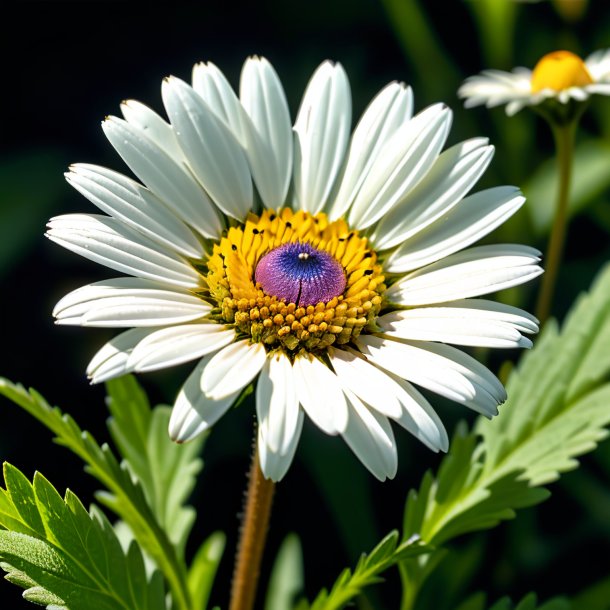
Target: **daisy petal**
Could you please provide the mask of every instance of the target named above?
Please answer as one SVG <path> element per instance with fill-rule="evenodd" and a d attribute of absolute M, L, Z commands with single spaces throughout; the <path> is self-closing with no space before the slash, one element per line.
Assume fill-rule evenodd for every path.
<path fill-rule="evenodd" d="M 300 402 L 307 414 L 318 427 L 328 434 L 334 435 L 344 431 L 346 427 L 348 418 L 347 405 L 336 375 L 325 365 L 315 357 L 305 356 L 299 356 L 294 360 L 293 369 L 296 392 Z"/>
<path fill-rule="evenodd" d="M 414 343 L 403 340 L 398 341 L 384 336 L 361 336 L 357 340 L 358 346 L 368 360 L 399 377 L 406 379 L 431 391 L 467 406 L 489 417 L 497 413 L 497 405 L 504 401 L 506 397 L 504 389 L 492 373 L 472 358 L 454 348 L 444 345 L 420 342 Z"/>
<path fill-rule="evenodd" d="M 523 204 L 525 200 L 518 188 L 505 186 L 488 189 L 466 198 L 427 228 L 410 238 L 390 254 L 385 265 L 388 270 L 402 273 L 416 269 L 437 261 L 469 246 L 488 234 L 514 214 Z"/>
<path fill-rule="evenodd" d="M 529 281 L 542 273 L 542 269 L 537 265 L 540 259 L 540 253 L 532 248 L 514 245 L 489 245 L 469 249 L 450 256 L 410 274 L 390 287 L 386 294 L 392 301 L 405 306 L 412 306 L 439 303 L 491 293 Z"/>
<path fill-rule="evenodd" d="M 220 399 L 232 393 L 238 392 L 256 377 L 266 362 L 266 352 L 262 343 L 250 344 L 249 339 L 245 339 L 224 348 L 213 357 L 203 374 L 201 382 L 201 387 L 208 397 L 214 399 Z"/>
<path fill-rule="evenodd" d="M 199 275 L 194 269 L 177 255 L 156 244 L 141 234 L 128 227 L 124 223 L 105 216 L 78 214 L 72 214 L 52 218 L 48 224 L 47 237 L 66 248 L 90 260 L 127 274 L 187 288 L 197 288 L 199 284 Z"/>
<path fill-rule="evenodd" d="M 443 152 L 439 157 L 428 173 L 412 191 L 406 194 L 399 204 L 386 215 L 373 230 L 373 241 L 378 249 L 383 250 L 394 247 L 425 228 L 453 208 L 472 187 L 476 183 L 491 161 L 494 149 L 485 138 L 476 138 L 459 143 Z"/>
<path fill-rule="evenodd" d="M 377 479 L 384 481 L 388 478 L 392 479 L 395 475 L 397 470 L 397 455 L 394 436 L 387 418 L 367 408 L 355 395 L 348 391 L 346 395 L 349 405 L 349 415 L 346 429 L 342 434 L 343 438 L 358 458 Z"/>
<path fill-rule="evenodd" d="M 76 289 L 62 298 L 52 311 L 57 324 L 106 327 L 157 326 L 181 323 L 198 319 L 211 312 L 211 306 L 189 293 L 176 291 L 154 282 L 137 278 L 116 278 L 95 283 Z"/>
<path fill-rule="evenodd" d="M 344 391 L 349 390 L 378 412 L 389 417 L 399 417 L 402 412 L 402 407 L 395 395 L 394 385 L 387 375 L 370 364 L 353 350 L 328 348 L 328 354 L 331 364 Z"/>
<path fill-rule="evenodd" d="M 127 366 L 135 372 L 145 372 L 178 365 L 218 351 L 235 340 L 235 330 L 213 323 L 173 326 L 158 330 L 145 337 L 133 350 L 128 359 Z"/>
<path fill-rule="evenodd" d="M 213 426 L 231 406 L 239 394 L 239 390 L 220 399 L 215 400 L 206 396 L 202 388 L 202 378 L 212 357 L 207 355 L 200 362 L 188 378 L 179 393 L 173 408 L 169 424 L 169 434 L 171 439 L 179 443 L 186 442 L 193 439 Z"/>
<path fill-rule="evenodd" d="M 202 257 L 202 248 L 194 234 L 154 195 L 147 189 L 134 181 L 114 171 L 93 165 L 78 164 L 70 167 L 70 172 L 66 174 L 67 181 L 82 194 L 103 211 L 164 246 L 185 256 L 197 258 Z"/>
<path fill-rule="evenodd" d="M 292 365 L 288 357 L 279 352 L 268 357 L 257 381 L 256 396 L 256 401 L 259 430 L 270 452 L 285 455 L 292 444 L 297 425 L 299 410 L 299 404 L 294 385 Z"/>
<path fill-rule="evenodd" d="M 404 124 L 383 147 L 371 169 L 348 214 L 349 223 L 356 228 L 363 229 L 372 225 L 401 201 L 405 196 L 426 174 L 439 155 L 447 137 L 451 123 L 451 111 L 441 103 L 426 109 Z"/>
<path fill-rule="evenodd" d="M 373 164 L 377 159 L 384 146 L 401 126 L 411 118 L 413 98 L 411 89 L 403 84 L 394 82 L 385 87 L 372 101 L 363 114 L 356 128 L 352 137 L 346 165 L 343 173 L 339 190 L 331 204 L 327 205 L 327 212 L 330 219 L 334 220 L 344 215 L 352 204 L 368 175 Z"/>
<path fill-rule="evenodd" d="M 293 138 L 288 105 L 280 80 L 272 66 L 265 58 L 251 57 L 244 63 L 240 83 L 240 98 L 244 108 L 250 118 L 260 144 L 256 153 L 248 156 L 258 190 L 266 207 L 277 209 L 285 203 L 291 175 L 293 156 Z"/>
<path fill-rule="evenodd" d="M 133 371 L 126 365 L 131 352 L 138 343 L 147 336 L 155 331 L 155 329 L 147 329 L 137 328 L 126 331 L 120 334 L 104 345 L 95 355 L 87 367 L 87 375 L 90 379 L 92 384 L 100 383 L 118 377 Z"/>
<path fill-rule="evenodd" d="M 260 427 L 258 434 L 258 449 L 260 466 L 264 476 L 272 481 L 277 482 L 284 477 L 293 460 L 301 433 L 304 419 L 303 411 L 299 410 L 297 414 L 296 426 L 287 446 L 282 453 L 273 451 L 267 444 L 267 440 Z"/>
<path fill-rule="evenodd" d="M 170 77 L 163 82 L 162 91 L 163 101 L 172 124 L 176 131 L 180 145 L 188 159 L 190 167 L 220 209 L 228 215 L 239 220 L 243 220 L 252 207 L 253 195 L 251 178 L 245 154 L 235 136 L 222 120 L 220 120 L 198 94 L 186 83 L 174 77 Z"/>
<path fill-rule="evenodd" d="M 348 141 L 351 122 L 351 95 L 347 77 L 341 65 L 323 62 L 313 75 L 304 94 L 294 127 L 294 186 L 296 207 L 314 214 L 321 211 L 328 197 L 342 163 Z"/>
<path fill-rule="evenodd" d="M 181 160 L 175 160 L 140 128 L 115 117 L 109 117 L 101 125 L 108 139 L 136 176 L 172 210 L 182 220 L 209 238 L 216 238 L 222 233 L 222 225 L 217 210 L 206 193 L 190 174 L 183 168 Z"/>

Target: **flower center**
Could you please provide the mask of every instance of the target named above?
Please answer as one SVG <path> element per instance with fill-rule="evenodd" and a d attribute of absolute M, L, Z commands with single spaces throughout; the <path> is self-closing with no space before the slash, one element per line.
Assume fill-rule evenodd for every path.
<path fill-rule="evenodd" d="M 314 247 L 310 243 L 291 242 L 273 250 L 261 258 L 256 268 L 255 279 L 259 283 L 266 294 L 275 296 L 289 303 L 294 303 L 303 307 L 329 301 L 333 298 L 342 294 L 346 285 L 346 278 L 341 264 L 329 253 Z"/>
<path fill-rule="evenodd" d="M 593 80 L 585 64 L 580 57 L 568 51 L 556 51 L 546 55 L 538 62 L 533 71 L 531 81 L 531 90 L 533 94 L 545 89 L 551 89 L 555 91 L 559 91 L 573 87 L 582 87 L 593 83 Z"/>
<path fill-rule="evenodd" d="M 217 306 L 212 313 L 220 323 L 234 326 L 241 335 L 249 336 L 253 342 L 261 342 L 270 349 L 281 349 L 290 355 L 302 351 L 319 352 L 332 344 L 345 344 L 357 337 L 364 328 L 376 318 L 382 306 L 382 294 L 385 289 L 384 277 L 375 252 L 369 248 L 368 240 L 349 228 L 343 220 L 329 223 L 325 214 L 312 215 L 303 211 L 294 212 L 286 207 L 277 213 L 266 209 L 260 216 L 251 215 L 243 226 L 230 228 L 214 249 L 208 261 L 194 264 L 202 273 L 206 287 L 198 295 Z"/>

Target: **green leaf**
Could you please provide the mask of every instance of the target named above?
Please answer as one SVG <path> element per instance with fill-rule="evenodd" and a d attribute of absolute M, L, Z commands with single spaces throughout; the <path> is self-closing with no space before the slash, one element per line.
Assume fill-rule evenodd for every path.
<path fill-rule="evenodd" d="M 0 531 L 0 561 L 9 581 L 25 588 L 24 597 L 34 603 L 73 610 L 165 610 L 165 593 L 159 571 L 147 578 L 141 551 L 137 544 L 133 543 L 125 555 L 111 525 L 101 512 L 93 507 L 89 513 L 75 495 L 68 490 L 63 499 L 48 480 L 39 473 L 35 473 L 33 485 L 15 467 L 4 464 L 5 498 L 10 498 L 13 516 L 18 515 L 22 526 L 18 532 L 9 528 L 14 520 L 0 522 L 5 529 Z M 24 530 L 36 533 L 31 535 L 25 534 Z"/>
<path fill-rule="evenodd" d="M 209 597 L 218 567 L 223 554 L 226 542 L 226 536 L 221 532 L 215 532 L 203 542 L 196 554 L 189 569 L 188 578 L 188 585 L 191 595 L 193 607 L 203 609 L 207 608 Z"/>
<path fill-rule="evenodd" d="M 346 569 L 341 573 L 330 590 L 323 589 L 310 606 L 303 602 L 298 605 L 299 610 L 309 608 L 313 610 L 337 610 L 343 607 L 362 592 L 364 588 L 381 581 L 381 573 L 408 557 L 415 557 L 430 552 L 430 548 L 422 544 L 416 536 L 399 544 L 399 532 L 393 531 L 384 538 L 371 552 L 368 556 L 363 553 L 354 570 Z"/>
<path fill-rule="evenodd" d="M 108 491 L 98 492 L 97 498 L 118 515 L 131 529 L 139 545 L 153 560 L 168 581 L 177 610 L 188 610 L 190 606 L 186 581 L 186 568 L 180 554 L 157 519 L 147 500 L 141 485 L 134 477 L 125 463 L 121 465 L 106 444 L 100 446 L 88 432 L 82 431 L 71 417 L 48 405 L 42 396 L 33 390 L 27 391 L 21 386 L 0 378 L 0 393 L 29 413 L 54 433 L 56 442 L 68 448 L 85 462 L 87 471 L 105 486 Z M 0 515 L 6 512 L 7 519 L 15 520 L 16 516 L 6 496 L 0 492 Z"/>
<path fill-rule="evenodd" d="M 299 538 L 296 534 L 290 534 L 284 540 L 277 554 L 272 570 L 265 603 L 265 610 L 287 610 L 294 607 L 296 599 L 303 591 L 304 585 L 303 562 L 302 550 Z"/>
<path fill-rule="evenodd" d="M 553 322 L 547 324 L 534 349 L 523 357 L 519 367 L 510 377 L 507 389 L 509 398 L 497 419 L 490 421 L 480 418 L 474 433 L 467 434 L 463 428 L 459 429 L 449 453 L 443 460 L 436 477 L 428 473 L 417 492 L 411 492 L 406 505 L 403 537 L 419 534 L 425 543 L 438 547 L 457 535 L 491 527 L 503 520 L 514 517 L 516 509 L 538 503 L 549 495 L 541 486 L 557 479 L 561 473 L 576 467 L 578 456 L 595 448 L 598 442 L 607 436 L 606 426 L 610 423 L 610 350 L 606 349 L 610 339 L 610 265 L 601 273 L 590 294 L 580 298 L 567 319 L 561 334 Z M 403 562 L 401 569 L 406 596 L 413 597 L 438 560 L 443 547 L 436 549 L 430 556 L 417 562 Z"/>
<path fill-rule="evenodd" d="M 568 215 L 572 216 L 577 214 L 598 198 L 610 185 L 610 174 L 607 170 L 610 159 L 610 146 L 597 139 L 583 142 L 576 146 L 574 156 L 573 178 L 570 190 Z M 540 235 L 546 235 L 550 230 L 551 224 L 555 214 L 555 206 L 558 181 L 556 161 L 552 159 L 542 164 L 523 189 L 528 201 L 525 207 L 529 213 L 534 231 Z"/>
<path fill-rule="evenodd" d="M 195 485 L 197 473 L 201 470 L 202 462 L 199 457 L 204 441 L 203 436 L 183 446 L 171 441 L 167 432 L 171 411 L 169 407 L 161 406 L 151 410 L 147 397 L 133 376 L 127 375 L 107 383 L 109 409 L 112 415 L 108 423 L 111 434 L 121 454 L 126 459 L 130 469 L 140 482 L 148 503 L 160 524 L 183 555 L 185 543 L 195 518 L 194 508 L 184 506 Z"/>
<path fill-rule="evenodd" d="M 537 597 L 534 593 L 530 593 L 520 601 L 517 605 L 513 604 L 509 598 L 503 598 L 494 604 L 489 610 L 570 610 L 571 606 L 569 602 L 564 598 L 554 598 L 539 606 L 537 602 Z"/>

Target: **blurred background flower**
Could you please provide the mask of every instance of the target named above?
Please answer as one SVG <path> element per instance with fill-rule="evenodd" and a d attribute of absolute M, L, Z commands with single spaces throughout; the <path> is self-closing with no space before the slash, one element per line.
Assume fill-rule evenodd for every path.
<path fill-rule="evenodd" d="M 62 175 L 70 163 L 82 159 L 120 170 L 122 162 L 108 147 L 97 121 L 118 111 L 118 101 L 125 97 L 146 100 L 159 112 L 162 108 L 157 76 L 169 73 L 188 80 L 193 60 L 210 60 L 220 66 L 235 87 L 244 56 L 265 54 L 281 76 L 293 117 L 310 73 L 327 56 L 341 62 L 350 75 L 355 117 L 360 115 L 377 90 L 396 77 L 414 87 L 417 109 L 442 100 L 455 110 L 449 145 L 476 136 L 489 137 L 497 153 L 479 188 L 508 183 L 521 187 L 528 199 L 521 211 L 494 233 L 492 242 L 518 242 L 544 249 L 553 215 L 556 179 L 550 131 L 529 112 L 507 119 L 502 108 L 464 110 L 456 92 L 464 78 L 490 66 L 507 71 L 517 65 L 532 66 L 549 51 L 566 48 L 582 57 L 610 45 L 610 8 L 601 2 L 513 2 L 509 0 L 468 0 L 441 4 L 410 0 L 338 0 L 331 3 L 313 0 L 295 9 L 294 3 L 266 0 L 250 5 L 208 3 L 144 6 L 128 3 L 15 3 L 0 42 L 4 81 L 0 165 L 0 275 L 2 283 L 2 348 L 0 374 L 32 386 L 74 415 L 85 428 L 101 430 L 104 424 L 103 387 L 90 387 L 81 366 L 115 331 L 54 328 L 50 312 L 59 297 L 80 285 L 107 277 L 104 269 L 52 246 L 42 236 L 48 216 L 82 210 L 82 198 L 66 184 Z M 523 512 L 519 520 L 457 545 L 459 570 L 438 570 L 443 586 L 432 580 L 421 596 L 422 607 L 456 608 L 465 590 L 487 589 L 493 599 L 508 592 L 516 598 L 535 588 L 543 599 L 562 591 L 588 610 L 607 608 L 610 584 L 605 565 L 574 561 L 574 556 L 606 555 L 610 538 L 610 444 L 605 443 L 553 489 L 555 501 Z M 267 562 L 286 533 L 294 528 L 302 538 L 307 566 L 306 587 L 312 594 L 399 521 L 406 493 L 439 458 L 397 432 L 400 462 L 394 483 L 378 484 L 359 465 L 347 447 L 305 425 L 301 447 L 304 459 L 295 461 L 278 494 Z M 570 211 L 571 224 L 553 310 L 560 318 L 610 255 L 610 114 L 605 97 L 595 96 L 577 135 Z M 219 422 L 205 447 L 205 466 L 194 502 L 202 508 L 195 539 L 220 528 L 234 538 L 252 425 L 252 409 L 241 409 Z M 74 462 L 62 448 L 50 446 L 48 433 L 3 401 L 0 431 L 0 454 L 31 474 L 37 466 L 60 487 L 69 485 L 83 498 L 91 497 L 95 484 L 72 470 Z M 143 379 L 153 401 L 171 402 L 189 366 Z M 530 309 L 536 295 L 529 286 L 500 295 L 505 302 Z M 30 608 L 7 583 L 0 588 L 0 598 L 14 608 Z M 446 404 L 438 407 L 449 431 L 465 413 Z M 307 555 L 325 547 L 324 560 L 308 565 Z M 370 601 L 374 608 L 393 607 L 384 597 Z M 227 557 L 220 582 L 228 582 L 231 562 Z M 567 13 L 562 4 L 580 4 L 579 13 Z M 496 371 L 502 361 L 480 353 Z M 392 599 L 392 584 L 382 593 Z"/>

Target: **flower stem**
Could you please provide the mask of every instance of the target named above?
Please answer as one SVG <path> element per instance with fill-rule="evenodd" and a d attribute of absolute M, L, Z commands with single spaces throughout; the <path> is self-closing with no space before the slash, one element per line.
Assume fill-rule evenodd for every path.
<path fill-rule="evenodd" d="M 265 479 L 259 465 L 258 447 L 255 447 L 252 458 L 244 514 L 241 527 L 239 544 L 234 569 L 230 603 L 229 610 L 251 610 L 254 604 L 262 556 L 267 534 L 275 485 L 273 481 Z"/>
<path fill-rule="evenodd" d="M 536 314 L 541 324 L 545 322 L 549 315 L 559 268 L 561 261 L 567 225 L 567 212 L 573 163 L 574 143 L 577 121 L 576 119 L 564 124 L 551 123 L 553 133 L 555 141 L 559 181 L 555 213 L 549 241 L 544 261 L 545 269 L 536 308 Z"/>

